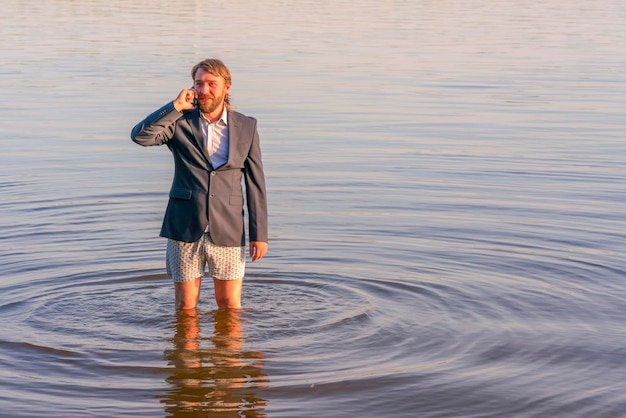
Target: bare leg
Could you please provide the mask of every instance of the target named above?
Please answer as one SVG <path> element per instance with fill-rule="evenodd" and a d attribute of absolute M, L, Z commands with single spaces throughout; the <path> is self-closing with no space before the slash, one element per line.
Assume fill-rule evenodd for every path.
<path fill-rule="evenodd" d="M 192 280 L 183 282 L 175 282 L 175 304 L 177 310 L 182 310 L 195 309 L 199 299 L 201 283 L 201 277 Z"/>
<path fill-rule="evenodd" d="M 243 279 L 235 280 L 220 280 L 214 278 L 215 299 L 219 308 L 241 308 L 241 296 Z"/>

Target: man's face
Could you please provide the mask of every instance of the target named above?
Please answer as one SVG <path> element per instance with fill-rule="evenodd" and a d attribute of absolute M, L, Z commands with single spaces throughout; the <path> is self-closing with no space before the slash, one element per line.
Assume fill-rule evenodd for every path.
<path fill-rule="evenodd" d="M 200 68 L 195 73 L 194 88 L 197 94 L 197 100 L 198 106 L 203 113 L 210 114 L 217 110 L 221 110 L 224 100 L 230 88 L 230 84 L 225 84 L 225 80 L 220 76 L 209 73 Z"/>

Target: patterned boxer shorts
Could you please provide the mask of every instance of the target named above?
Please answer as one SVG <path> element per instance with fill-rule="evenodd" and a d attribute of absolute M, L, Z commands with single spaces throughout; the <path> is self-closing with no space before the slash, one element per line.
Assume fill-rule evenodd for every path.
<path fill-rule="evenodd" d="M 166 264 L 167 274 L 172 277 L 174 282 L 184 282 L 204 276 L 205 265 L 208 265 L 208 272 L 211 277 L 221 280 L 234 280 L 243 279 L 245 272 L 245 247 L 229 247 L 219 246 L 213 243 L 208 232 L 204 234 L 197 242 L 189 243 L 168 239 L 166 251 Z"/>

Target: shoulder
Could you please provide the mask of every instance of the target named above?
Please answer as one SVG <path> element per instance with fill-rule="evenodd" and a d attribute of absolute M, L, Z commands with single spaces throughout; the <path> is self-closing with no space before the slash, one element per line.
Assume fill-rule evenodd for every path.
<path fill-rule="evenodd" d="M 232 111 L 228 113 L 228 116 L 230 120 L 242 123 L 247 123 L 256 124 L 256 120 L 254 117 L 248 116 L 236 111 Z"/>

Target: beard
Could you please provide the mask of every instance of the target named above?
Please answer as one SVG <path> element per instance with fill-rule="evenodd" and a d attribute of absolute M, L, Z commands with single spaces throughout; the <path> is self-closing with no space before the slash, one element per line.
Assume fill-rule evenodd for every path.
<path fill-rule="evenodd" d="M 199 101 L 199 107 L 202 113 L 209 114 L 213 113 L 214 111 L 218 109 L 224 104 L 225 93 L 221 98 L 213 97 L 206 95 L 199 96 L 198 100 L 199 99 L 210 99 L 203 103 Z"/>

